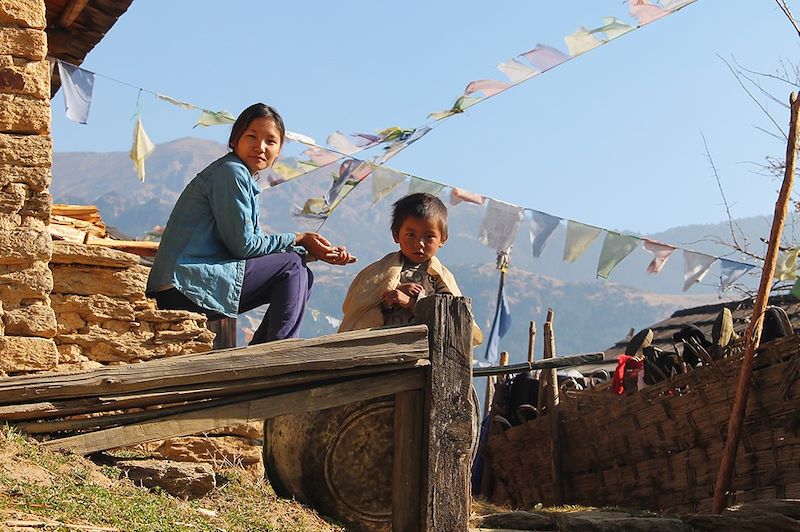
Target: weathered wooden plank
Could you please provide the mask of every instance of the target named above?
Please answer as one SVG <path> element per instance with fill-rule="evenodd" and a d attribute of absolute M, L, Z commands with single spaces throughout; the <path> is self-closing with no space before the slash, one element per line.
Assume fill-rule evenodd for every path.
<path fill-rule="evenodd" d="M 300 371 L 340 370 L 354 367 L 398 363 L 427 358 L 427 329 L 423 326 L 354 331 L 304 340 L 297 339 L 276 341 L 250 347 L 179 356 L 133 364 L 110 367 L 69 374 L 43 374 L 13 377 L 0 380 L 0 405 L 36 401 L 97 396 L 107 394 L 152 390 L 166 387 L 280 375 Z"/>
<path fill-rule="evenodd" d="M 471 411 L 469 402 L 471 387 L 472 316 L 469 298 L 438 295 L 420 300 L 415 310 L 418 320 L 428 324 L 431 369 L 426 390 L 426 424 L 424 433 L 425 455 L 423 478 L 421 531 L 432 531 L 467 532 L 470 507 L 469 463 L 472 434 Z"/>
<path fill-rule="evenodd" d="M 394 417 L 394 445 L 392 481 L 392 528 L 393 532 L 419 531 L 421 522 L 421 485 L 423 461 L 423 437 L 424 393 L 419 390 L 395 394 Z"/>
<path fill-rule="evenodd" d="M 493 366 L 473 369 L 473 377 L 479 377 L 522 372 L 534 370 L 543 370 L 557 368 L 571 367 L 603 361 L 603 352 L 596 353 L 587 353 L 563 356 L 531 362 L 527 362 L 504 366 Z"/>
<path fill-rule="evenodd" d="M 256 391 L 315 382 L 324 384 L 328 381 L 369 374 L 373 375 L 396 370 L 425 366 L 429 364 L 427 360 L 414 360 L 402 363 L 360 367 L 338 370 L 333 373 L 329 370 L 303 372 L 267 377 L 210 383 L 192 384 L 149 391 L 126 394 L 108 395 L 59 401 L 48 401 L 0 406 L 0 421 L 19 421 L 36 420 L 118 410 L 126 408 L 144 408 L 157 405 L 167 405 L 205 399 L 213 399 L 231 395 L 239 395 Z"/>
<path fill-rule="evenodd" d="M 128 446 L 146 442 L 199 433 L 223 427 L 287 414 L 318 410 L 422 388 L 425 384 L 425 369 L 410 369 L 382 375 L 356 378 L 347 381 L 269 397 L 199 410 L 183 414 L 174 415 L 138 424 L 112 428 L 90 433 L 47 441 L 42 445 L 55 449 L 66 449 L 78 454 L 87 454 L 103 450 Z"/>

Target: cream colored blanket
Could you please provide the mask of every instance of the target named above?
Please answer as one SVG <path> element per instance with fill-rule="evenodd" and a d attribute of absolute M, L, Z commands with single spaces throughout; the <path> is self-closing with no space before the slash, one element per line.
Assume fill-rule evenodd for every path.
<path fill-rule="evenodd" d="M 342 306 L 344 315 L 338 332 L 376 327 L 384 325 L 384 319 L 381 310 L 381 295 L 387 291 L 395 289 L 399 284 L 403 261 L 401 252 L 392 252 L 382 259 L 367 266 L 353 279 Z M 453 296 L 462 296 L 454 277 L 448 269 L 434 256 L 430 260 L 428 268 L 428 274 L 441 280 Z M 482 343 L 483 336 L 481 331 L 473 320 L 473 346 Z"/>

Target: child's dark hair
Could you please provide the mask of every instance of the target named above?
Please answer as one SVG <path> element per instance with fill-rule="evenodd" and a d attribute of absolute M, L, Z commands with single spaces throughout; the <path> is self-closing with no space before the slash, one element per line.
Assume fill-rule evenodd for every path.
<path fill-rule="evenodd" d="M 279 113 L 274 108 L 262 103 L 256 103 L 245 109 L 238 117 L 232 127 L 229 139 L 228 145 L 231 150 L 235 149 L 236 145 L 252 121 L 259 118 L 268 118 L 273 120 L 281 136 L 281 144 L 285 143 L 285 136 L 286 132 L 283 120 Z"/>
<path fill-rule="evenodd" d="M 443 202 L 435 196 L 428 193 L 414 193 L 406 196 L 394 203 L 392 217 L 391 230 L 393 235 L 397 236 L 403 223 L 407 218 L 412 217 L 431 219 L 438 223 L 443 238 L 447 238 L 448 234 L 448 214 L 447 209 Z"/>

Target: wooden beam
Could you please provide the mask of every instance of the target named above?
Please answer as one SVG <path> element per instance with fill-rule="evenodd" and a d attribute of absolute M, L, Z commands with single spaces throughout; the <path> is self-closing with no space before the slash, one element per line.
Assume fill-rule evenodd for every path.
<path fill-rule="evenodd" d="M 176 387 L 125 394 L 107 395 L 59 401 L 50 401 L 0 406 L 0 421 L 16 421 L 37 420 L 86 414 L 94 414 L 128 408 L 144 408 L 160 405 L 166 405 L 238 395 L 259 391 L 263 392 L 286 386 L 296 386 L 314 382 L 325 384 L 329 381 L 368 374 L 372 375 L 409 368 L 428 366 L 427 360 L 416 360 L 402 363 L 359 367 L 331 372 L 330 370 L 301 372 L 278 376 L 211 383 L 192 384 Z"/>
<path fill-rule="evenodd" d="M 0 380 L 0 405 L 16 404 L 25 402 L 86 397 L 154 390 L 183 385 L 210 383 L 283 375 L 299 371 L 334 371 L 357 367 L 399 363 L 427 358 L 427 329 L 423 326 L 354 331 L 304 340 L 298 339 L 276 341 L 245 348 L 186 355 L 68 374 L 26 375 Z"/>
<path fill-rule="evenodd" d="M 421 489 L 423 461 L 423 427 L 425 394 L 419 390 L 395 394 L 394 415 L 394 446 L 392 468 L 392 532 L 413 532 L 421 529 Z"/>
<path fill-rule="evenodd" d="M 173 415 L 143 423 L 108 429 L 76 436 L 47 441 L 42 444 L 52 449 L 64 449 L 79 454 L 88 454 L 103 450 L 129 446 L 152 441 L 200 433 L 232 425 L 269 418 L 280 415 L 318 410 L 422 388 L 425 384 L 425 370 L 402 370 L 388 374 L 352 379 L 348 381 L 259 399 L 199 410 L 183 414 Z"/>
<path fill-rule="evenodd" d="M 472 426 L 470 401 L 472 373 L 472 316 L 469 298 L 437 295 L 422 299 L 415 308 L 418 321 L 428 324 L 431 369 L 426 387 L 425 415 L 423 478 L 421 531 L 467 532 L 471 503 L 469 469 Z"/>
<path fill-rule="evenodd" d="M 71 0 L 61 13 L 59 19 L 59 26 L 63 28 L 69 28 L 78 17 L 88 3 L 88 0 Z"/>
<path fill-rule="evenodd" d="M 590 363 L 601 362 L 603 359 L 603 352 L 590 353 L 562 356 L 556 358 L 544 359 L 532 362 L 528 362 L 505 366 L 495 366 L 473 369 L 473 376 L 479 377 L 536 370 L 547 370 L 555 368 L 572 367 Z"/>

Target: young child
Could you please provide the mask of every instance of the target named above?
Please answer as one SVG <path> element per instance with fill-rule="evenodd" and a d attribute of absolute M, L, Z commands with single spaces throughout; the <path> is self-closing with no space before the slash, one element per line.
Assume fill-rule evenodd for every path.
<path fill-rule="evenodd" d="M 339 332 L 374 327 L 384 325 L 405 325 L 413 323 L 415 306 L 420 299 L 435 294 L 462 296 L 454 277 L 435 255 L 448 239 L 447 208 L 437 197 L 426 193 L 417 193 L 403 197 L 394 204 L 391 228 L 394 241 L 400 245 L 400 251 L 390 253 L 380 260 L 364 268 L 352 281 L 342 307 L 344 315 Z M 482 343 L 482 333 L 473 321 L 473 345 Z"/>

